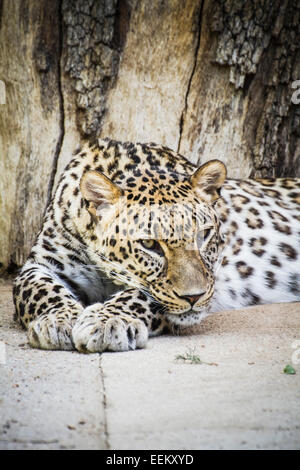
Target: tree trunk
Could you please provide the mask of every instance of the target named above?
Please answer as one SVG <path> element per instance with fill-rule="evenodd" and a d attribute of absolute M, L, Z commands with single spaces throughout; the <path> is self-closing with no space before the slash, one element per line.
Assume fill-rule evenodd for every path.
<path fill-rule="evenodd" d="M 40 227 L 44 210 L 61 172 L 82 139 L 96 136 L 135 141 L 155 141 L 180 152 L 193 162 L 199 164 L 215 157 L 225 161 L 230 177 L 287 176 L 300 176 L 300 100 L 292 98 L 296 81 L 300 79 L 300 6 L 298 0 L 185 0 L 51 0 L 0 0 L 0 260 L 2 271 L 23 264 Z"/>
<path fill-rule="evenodd" d="M 61 38 L 59 22 L 59 2 L 43 0 L 3 0 L 0 5 L 0 78 L 5 86 L 5 103 L 0 105 L 0 261 L 2 268 L 23 263 L 30 249 L 39 228 L 54 176 L 55 164 L 59 156 L 62 137 L 62 124 L 60 82 L 60 60 Z"/>

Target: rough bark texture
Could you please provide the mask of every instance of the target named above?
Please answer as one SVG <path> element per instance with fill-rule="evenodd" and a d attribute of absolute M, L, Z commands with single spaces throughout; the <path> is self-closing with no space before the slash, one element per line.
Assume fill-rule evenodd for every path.
<path fill-rule="evenodd" d="M 233 1 L 218 0 L 214 2 L 205 1 L 201 26 L 201 34 L 196 66 L 187 100 L 182 129 L 179 150 L 192 158 L 193 162 L 207 161 L 214 156 L 226 161 L 231 177 L 251 176 L 300 176 L 300 138 L 299 105 L 293 104 L 291 98 L 293 91 L 292 84 L 300 75 L 300 44 L 299 39 L 300 27 L 299 4 L 298 0 L 275 1 L 271 0 Z"/>
<path fill-rule="evenodd" d="M 61 139 L 61 123 L 59 81 L 60 32 L 58 23 L 59 2 L 54 0 L 50 3 L 45 0 L 19 0 L 13 1 L 3 0 L 1 9 L 0 52 L 0 79 L 5 83 L 6 101 L 0 108 L 0 261 L 3 267 L 22 264 L 32 244 L 35 235 L 40 227 L 42 217 L 48 197 L 52 178 L 53 164 L 58 156 L 59 143 Z"/>
<path fill-rule="evenodd" d="M 300 128 L 299 124 L 300 106 L 292 103 L 291 98 L 293 91 L 292 82 L 300 78 L 300 5 L 298 0 L 254 0 L 250 2 L 237 1 L 233 2 L 225 2 L 218 0 L 216 11 L 213 17 L 212 30 L 219 33 L 216 55 L 216 63 L 230 66 L 230 81 L 237 88 L 242 88 L 249 97 L 249 105 L 246 116 L 244 134 L 248 148 L 252 150 L 251 160 L 253 164 L 251 176 L 291 176 L 295 175 L 300 166 L 299 144 Z"/>
<path fill-rule="evenodd" d="M 109 0 L 79 0 L 75 2 L 71 0 L 62 0 L 62 11 L 64 26 L 64 49 L 65 55 L 63 67 L 66 74 L 73 78 L 74 91 L 76 98 L 78 127 L 81 133 L 87 136 L 99 134 L 103 115 L 105 111 L 106 97 L 109 90 L 113 85 L 117 72 L 124 33 L 122 28 L 126 29 L 130 18 L 123 18 L 129 10 L 126 1 Z"/>
<path fill-rule="evenodd" d="M 97 136 L 138 141 L 156 141 L 179 151 L 196 164 L 213 158 L 221 158 L 227 165 L 231 177 L 266 176 L 300 176 L 300 105 L 292 102 L 293 82 L 300 79 L 300 6 L 298 0 L 186 0 L 56 0 L 0 0 L 0 85 L 1 97 L 5 93 L 5 104 L 0 100 L 0 261 L 2 269 L 22 264 L 39 229 L 43 213 L 61 172 L 82 139 Z"/>

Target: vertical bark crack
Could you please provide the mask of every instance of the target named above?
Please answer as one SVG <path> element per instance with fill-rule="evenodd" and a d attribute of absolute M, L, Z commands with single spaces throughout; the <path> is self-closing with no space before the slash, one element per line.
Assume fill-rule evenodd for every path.
<path fill-rule="evenodd" d="M 59 108 L 59 126 L 60 130 L 54 155 L 53 162 L 52 171 L 50 177 L 48 189 L 46 209 L 51 199 L 52 195 L 53 187 L 56 175 L 59 156 L 61 151 L 62 146 L 65 133 L 65 123 L 64 100 L 62 88 L 62 68 L 61 64 L 62 58 L 63 38 L 62 9 L 62 0 L 60 0 L 58 4 L 58 28 L 59 26 L 58 39 L 59 43 L 58 48 L 57 74 L 58 80 L 58 86 Z"/>
<path fill-rule="evenodd" d="M 196 70 L 198 53 L 200 48 L 202 21 L 204 4 L 204 0 L 202 0 L 201 5 L 199 11 L 198 28 L 197 33 L 197 39 L 194 56 L 194 62 L 193 66 L 186 90 L 184 106 L 180 119 L 179 126 L 179 138 L 178 142 L 177 151 L 179 154 L 180 150 L 181 142 L 185 119 L 187 113 L 188 103 L 188 99 L 190 91 L 193 78 Z"/>

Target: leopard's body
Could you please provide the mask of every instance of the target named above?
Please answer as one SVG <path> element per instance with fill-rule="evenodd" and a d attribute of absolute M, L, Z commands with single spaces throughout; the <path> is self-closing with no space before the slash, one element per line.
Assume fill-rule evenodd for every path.
<path fill-rule="evenodd" d="M 14 299 L 18 321 L 27 328 L 31 346 L 49 349 L 77 349 L 81 351 L 127 350 L 145 346 L 148 336 L 199 322 L 210 312 L 270 302 L 297 301 L 300 297 L 300 179 L 225 180 L 226 174 L 223 164 L 215 160 L 197 169 L 183 157 L 166 148 L 151 144 L 125 144 L 108 140 L 102 140 L 94 144 L 87 144 L 76 153 L 64 172 L 45 215 L 43 227 L 29 256 L 14 284 Z M 222 197 L 218 197 L 222 185 Z"/>

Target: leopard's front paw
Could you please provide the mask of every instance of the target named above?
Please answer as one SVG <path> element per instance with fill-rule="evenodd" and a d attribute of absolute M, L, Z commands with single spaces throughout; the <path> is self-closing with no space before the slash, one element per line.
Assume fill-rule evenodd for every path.
<path fill-rule="evenodd" d="M 123 316 L 118 317 L 111 314 L 101 314 L 101 311 L 95 312 L 95 305 L 85 309 L 76 322 L 73 328 L 72 333 L 73 341 L 77 350 L 83 352 L 123 351 L 132 350 L 145 347 L 148 339 L 148 331 L 144 323 L 140 320 L 132 318 L 129 316 Z"/>
<path fill-rule="evenodd" d="M 68 318 L 64 318 L 56 314 L 52 313 L 46 314 L 39 317 L 30 323 L 28 329 L 28 335 L 29 343 L 32 347 L 51 350 L 70 350 L 74 349 L 71 337 L 72 325 Z"/>

